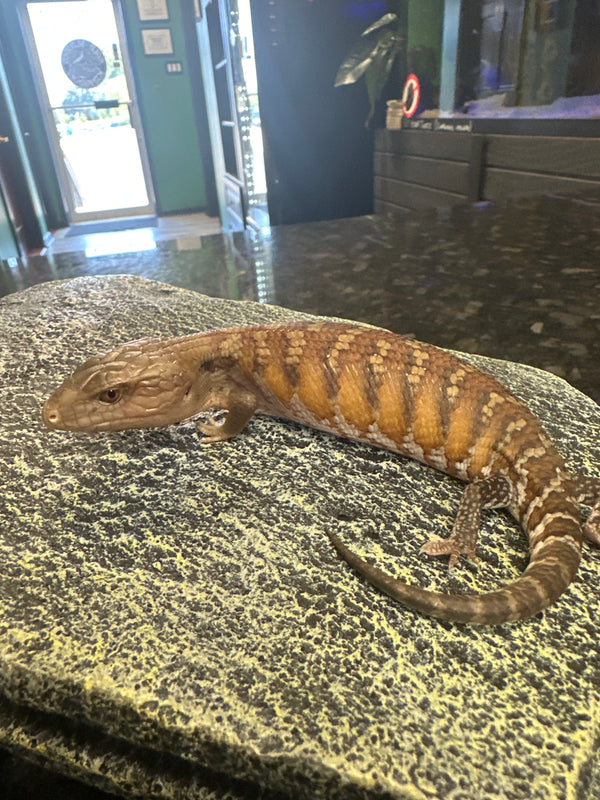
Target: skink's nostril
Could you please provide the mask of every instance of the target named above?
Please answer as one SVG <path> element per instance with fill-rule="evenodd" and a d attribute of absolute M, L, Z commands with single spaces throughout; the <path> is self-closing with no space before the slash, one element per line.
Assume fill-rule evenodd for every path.
<path fill-rule="evenodd" d="M 46 403 L 42 410 L 42 417 L 44 421 L 47 425 L 56 425 L 59 420 L 59 414 L 56 408 L 51 406 Z"/>

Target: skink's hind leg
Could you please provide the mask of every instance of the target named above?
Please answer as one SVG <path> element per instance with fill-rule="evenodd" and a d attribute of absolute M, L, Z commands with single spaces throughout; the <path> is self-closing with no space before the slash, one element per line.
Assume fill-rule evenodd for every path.
<path fill-rule="evenodd" d="M 600 479 L 578 476 L 579 502 L 584 505 L 591 506 L 592 510 L 583 528 L 584 534 L 588 540 L 599 546 L 600 546 Z"/>
<path fill-rule="evenodd" d="M 512 491 L 510 483 L 506 477 L 499 475 L 493 475 L 486 478 L 478 479 L 468 485 L 463 494 L 451 537 L 444 539 L 437 539 L 429 541 L 421 548 L 421 552 L 431 556 L 450 555 L 449 568 L 453 567 L 462 554 L 476 561 L 476 546 L 481 520 L 481 514 L 484 509 L 507 507 L 511 501 Z"/>

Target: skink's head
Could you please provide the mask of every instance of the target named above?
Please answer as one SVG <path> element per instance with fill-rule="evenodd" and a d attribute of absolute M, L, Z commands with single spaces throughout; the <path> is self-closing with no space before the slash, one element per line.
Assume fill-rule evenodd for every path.
<path fill-rule="evenodd" d="M 104 355 L 93 358 L 82 365 L 62 384 L 44 404 L 42 415 L 45 424 L 52 429 L 79 431 L 113 431 L 131 428 L 162 427 L 193 416 L 192 380 L 169 346 L 169 340 L 148 339 L 129 343 Z"/>

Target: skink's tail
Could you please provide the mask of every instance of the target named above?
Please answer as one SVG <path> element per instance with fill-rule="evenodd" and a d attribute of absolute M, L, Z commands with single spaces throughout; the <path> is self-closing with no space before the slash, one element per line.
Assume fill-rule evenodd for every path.
<path fill-rule="evenodd" d="M 523 619 L 534 615 L 553 603 L 565 590 L 575 575 L 579 562 L 579 554 L 569 537 L 548 546 L 542 558 L 531 561 L 524 574 L 512 583 L 498 590 L 476 595 L 457 595 L 433 592 L 399 581 L 377 567 L 366 562 L 345 546 L 336 535 L 329 532 L 329 537 L 340 555 L 372 584 L 399 602 L 422 613 L 455 622 L 466 622 L 476 624 L 496 624 Z"/>
<path fill-rule="evenodd" d="M 554 486 L 545 486 L 522 511 L 520 515 L 530 539 L 530 563 L 522 575 L 513 582 L 497 590 L 480 594 L 457 595 L 433 592 L 399 581 L 377 567 L 366 562 L 341 542 L 337 535 L 328 532 L 329 537 L 340 555 L 371 583 L 399 602 L 420 612 L 451 621 L 481 624 L 496 624 L 523 619 L 535 615 L 556 601 L 572 581 L 579 565 L 582 534 L 581 516 L 573 479 L 558 477 Z"/>

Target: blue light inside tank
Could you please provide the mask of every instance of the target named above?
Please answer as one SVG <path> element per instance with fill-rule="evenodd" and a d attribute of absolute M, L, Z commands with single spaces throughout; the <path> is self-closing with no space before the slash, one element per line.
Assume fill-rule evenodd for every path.
<path fill-rule="evenodd" d="M 383 0 L 354 0 L 354 2 L 348 2 L 342 8 L 342 16 L 351 19 L 362 19 L 366 20 L 378 18 L 389 11 L 388 3 Z"/>

